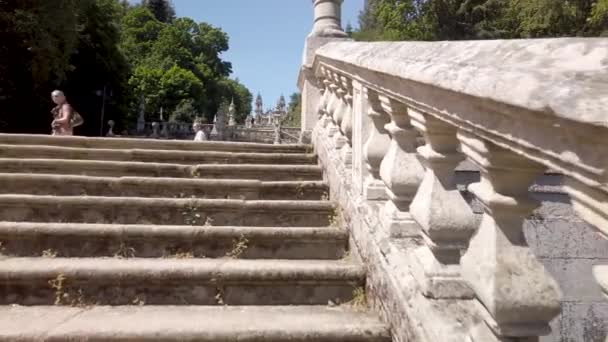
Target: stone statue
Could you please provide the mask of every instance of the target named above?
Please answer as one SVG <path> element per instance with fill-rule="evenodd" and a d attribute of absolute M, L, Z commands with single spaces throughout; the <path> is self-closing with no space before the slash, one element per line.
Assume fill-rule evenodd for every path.
<path fill-rule="evenodd" d="M 274 127 L 274 144 L 281 144 L 281 137 L 282 121 L 280 116 L 275 114 L 272 118 Z"/>
<path fill-rule="evenodd" d="M 108 124 L 109 128 L 107 133 L 106 136 L 108 137 L 112 137 L 116 136 L 114 132 L 113 131 L 115 124 L 116 123 L 112 120 L 109 120 L 107 124 Z"/>
<path fill-rule="evenodd" d="M 152 133 L 151 137 L 157 139 L 160 137 L 159 130 L 159 124 L 158 122 L 154 122 L 150 125 L 152 125 Z"/>
<path fill-rule="evenodd" d="M 228 125 L 231 126 L 236 126 L 236 118 L 235 120 L 236 111 L 234 102 L 234 98 L 233 97 L 228 110 L 229 121 Z"/>

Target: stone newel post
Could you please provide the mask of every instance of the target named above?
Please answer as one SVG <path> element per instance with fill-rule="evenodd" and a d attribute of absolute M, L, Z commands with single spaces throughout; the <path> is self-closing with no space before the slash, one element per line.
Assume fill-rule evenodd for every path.
<path fill-rule="evenodd" d="M 303 136 L 308 136 L 317 123 L 318 118 L 316 114 L 321 100 L 321 94 L 320 90 L 324 85 L 319 83 L 312 70 L 312 66 L 315 52 L 324 45 L 331 42 L 350 40 L 345 32 L 341 29 L 341 7 L 343 0 L 313 0 L 314 10 L 314 21 L 313 28 L 306 40 L 303 57 L 303 61 L 298 81 L 298 86 L 302 93 L 302 112 L 301 116 L 302 120 L 301 124 Z M 328 99 L 334 96 L 328 96 Z"/>
<path fill-rule="evenodd" d="M 341 7 L 344 0 L 313 0 L 314 8 L 314 25 L 310 36 L 327 37 L 347 37 L 347 34 L 342 30 L 341 23 Z"/>

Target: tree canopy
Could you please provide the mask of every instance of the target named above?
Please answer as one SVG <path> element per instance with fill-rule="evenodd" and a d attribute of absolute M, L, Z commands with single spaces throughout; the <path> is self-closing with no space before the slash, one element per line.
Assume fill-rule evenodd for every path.
<path fill-rule="evenodd" d="M 366 0 L 364 9 L 359 16 L 360 29 L 353 33 L 354 39 L 367 41 L 380 40 L 449 40 L 527 38 L 581 36 L 608 36 L 608 0 L 425 0 Z"/>
<path fill-rule="evenodd" d="M 85 117 L 85 124 L 77 130 L 80 134 L 97 135 L 102 129 L 101 114 L 102 100 L 105 96 L 105 121 L 112 119 L 123 129 L 134 126 L 143 97 L 147 119 L 157 120 L 161 108 L 167 114 L 179 109 L 181 114 L 171 116 L 177 120 L 189 120 L 197 116 L 205 116 L 211 121 L 221 103 L 234 98 L 240 122 L 250 112 L 252 96 L 248 89 L 237 80 L 231 79 L 232 65 L 220 57 L 229 47 L 229 36 L 219 28 L 187 18 L 177 18 L 169 0 L 144 0 L 136 6 L 125 0 L 28 0 L 12 1 L 0 0 L 0 132 L 17 132 L 48 133 L 51 116 L 49 112 L 53 104 L 50 99 L 50 92 L 55 89 L 64 90 L 70 102 Z"/>

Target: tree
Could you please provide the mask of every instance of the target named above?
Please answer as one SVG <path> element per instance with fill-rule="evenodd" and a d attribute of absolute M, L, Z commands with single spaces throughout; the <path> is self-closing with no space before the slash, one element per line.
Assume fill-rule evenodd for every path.
<path fill-rule="evenodd" d="M 297 92 L 291 95 L 287 110 L 288 112 L 287 117 L 285 121 L 285 125 L 291 127 L 301 127 L 301 93 Z"/>
<path fill-rule="evenodd" d="M 189 100 L 197 113 L 201 113 L 211 120 L 217 111 L 222 100 L 229 101 L 233 95 L 239 116 L 252 106 L 246 102 L 251 102 L 250 93 L 245 87 L 228 79 L 232 69 L 231 64 L 221 59 L 221 54 L 229 49 L 228 36 L 220 29 L 204 23 L 198 23 L 189 18 L 178 18 L 169 23 L 164 23 L 158 20 L 146 6 L 130 9 L 123 19 L 123 48 L 135 69 L 129 83 L 135 91 L 144 95 L 148 117 L 155 117 L 161 104 L 166 111 L 175 110 L 184 100 Z M 161 83 L 170 71 L 177 74 L 177 69 L 182 80 L 181 86 L 190 87 L 184 91 L 184 96 L 173 96 L 174 92 L 166 92 L 166 84 Z M 136 108 L 138 104 L 135 100 L 131 107 Z M 197 79 L 196 83 L 191 76 Z"/>
<path fill-rule="evenodd" d="M 122 94 L 122 88 L 129 73 L 128 66 L 117 46 L 120 35 L 119 27 L 120 5 L 118 0 L 59 0 L 53 1 L 26 0 L 22 1 L 0 1 L 0 48 L 11 53 L 0 55 L 0 117 L 4 118 L 4 131 L 17 132 L 48 133 L 51 119 L 49 110 L 52 105 L 49 93 L 56 88 L 64 89 L 70 100 L 85 117 L 85 126 L 78 129 L 88 133 L 98 131 L 101 102 L 94 94 L 104 85 L 117 90 L 115 94 Z M 118 117 L 122 115 L 120 108 L 124 98 L 116 95 L 108 103 L 110 111 Z"/>
<path fill-rule="evenodd" d="M 147 7 L 157 20 L 164 23 L 169 23 L 174 20 L 175 16 L 175 11 L 172 5 L 169 0 L 144 0 L 142 4 L 143 6 Z"/>
<path fill-rule="evenodd" d="M 349 23 L 351 22 L 347 23 L 345 30 L 345 32 L 348 36 L 352 38 L 354 30 L 351 23 Z"/>
<path fill-rule="evenodd" d="M 608 33 L 608 0 L 436 0 L 366 0 L 365 6 L 359 17 L 360 29 L 352 34 L 355 39 L 367 41 L 382 40 L 443 40 L 488 39 L 581 36 L 597 36 Z"/>
<path fill-rule="evenodd" d="M 234 100 L 235 108 L 235 120 L 239 123 L 244 123 L 245 119 L 252 111 L 252 106 L 253 96 L 249 90 L 244 85 L 240 83 L 238 79 L 233 80 L 226 78 L 221 81 L 222 93 L 222 97 L 227 104 Z"/>

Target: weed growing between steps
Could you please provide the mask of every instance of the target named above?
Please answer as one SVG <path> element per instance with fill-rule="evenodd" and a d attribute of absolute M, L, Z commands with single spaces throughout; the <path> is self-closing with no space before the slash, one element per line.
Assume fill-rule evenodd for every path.
<path fill-rule="evenodd" d="M 164 257 L 171 259 L 192 259 L 195 257 L 193 253 L 191 252 L 178 251 L 178 252 L 173 253 L 166 256 Z"/>
<path fill-rule="evenodd" d="M 241 234 L 240 238 L 237 240 L 233 240 L 233 243 L 232 248 L 226 255 L 226 257 L 234 259 L 237 259 L 242 256 L 243 253 L 248 249 L 248 245 L 249 241 L 248 240 L 245 236 Z"/>
<path fill-rule="evenodd" d="M 353 299 L 345 304 L 357 310 L 365 310 L 367 307 L 367 299 L 365 289 L 362 287 L 358 287 L 353 290 Z"/>
<path fill-rule="evenodd" d="M 337 208 L 335 208 L 328 216 L 328 220 L 330 228 L 342 228 L 343 226 L 343 222 L 344 222 L 342 213 L 341 209 Z"/>
<path fill-rule="evenodd" d="M 127 258 L 131 258 L 135 257 L 136 251 L 133 247 L 128 246 L 123 242 L 122 241 L 114 255 L 114 257 L 120 259 Z"/>
<path fill-rule="evenodd" d="M 201 178 L 201 176 L 200 171 L 194 168 L 192 168 L 191 173 L 191 177 L 194 178 Z"/>
<path fill-rule="evenodd" d="M 55 292 L 54 305 L 66 305 L 74 307 L 87 307 L 93 304 L 87 304 L 85 300 L 83 291 L 82 289 L 72 290 L 68 290 L 66 286 L 66 282 L 67 278 L 63 274 L 59 274 L 56 278 L 48 281 L 48 283 Z"/>
<path fill-rule="evenodd" d="M 135 296 L 137 297 L 132 301 L 131 302 L 132 305 L 137 306 L 144 306 L 145 304 L 145 300 L 140 298 L 139 296 Z"/>
<path fill-rule="evenodd" d="M 44 258 L 55 258 L 58 256 L 58 252 L 56 250 L 50 249 L 46 249 L 48 250 L 44 250 L 41 255 Z"/>
<path fill-rule="evenodd" d="M 322 194 L 321 199 L 323 201 L 329 201 L 330 199 L 329 193 L 326 191 Z"/>
<path fill-rule="evenodd" d="M 227 304 L 224 302 L 224 298 L 225 294 L 224 293 L 224 289 L 221 287 L 217 287 L 216 290 L 216 294 L 214 298 L 216 302 L 217 305 L 220 305 L 223 306 Z"/>
<path fill-rule="evenodd" d="M 296 188 L 295 190 L 296 194 L 296 198 L 298 199 L 302 199 L 304 197 L 305 191 L 305 185 L 301 183 L 299 183 Z"/>

